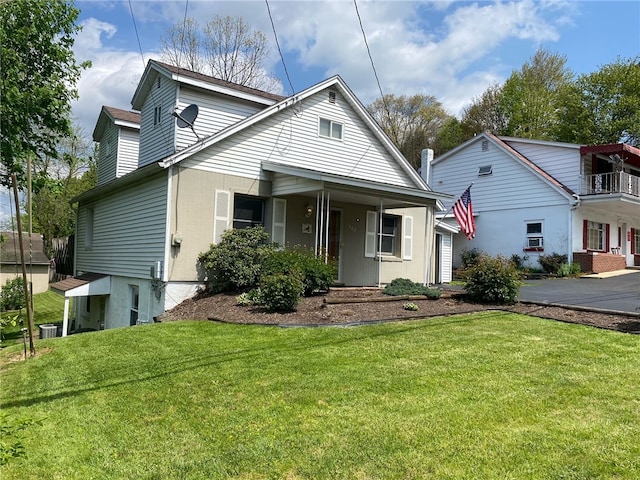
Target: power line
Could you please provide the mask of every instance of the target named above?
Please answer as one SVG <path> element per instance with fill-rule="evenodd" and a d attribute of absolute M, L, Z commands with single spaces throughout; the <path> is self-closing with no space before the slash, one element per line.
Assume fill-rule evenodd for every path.
<path fill-rule="evenodd" d="M 374 62 L 370 49 L 357 4 L 357 0 L 353 0 L 356 13 L 359 23 L 363 37 L 372 68 L 377 84 L 380 94 L 383 107 L 386 113 L 389 120 L 389 127 L 393 129 L 393 123 L 391 120 L 391 114 L 384 95 Z M 394 132 L 394 133 L 397 138 L 397 132 Z"/>
<path fill-rule="evenodd" d="M 268 0 L 265 0 L 268 12 L 269 17 L 274 35 L 278 51 L 284 68 L 285 74 L 289 83 L 292 92 L 292 96 L 295 95 L 295 90 L 292 84 L 282 52 L 280 47 L 276 30 L 272 16 Z"/>

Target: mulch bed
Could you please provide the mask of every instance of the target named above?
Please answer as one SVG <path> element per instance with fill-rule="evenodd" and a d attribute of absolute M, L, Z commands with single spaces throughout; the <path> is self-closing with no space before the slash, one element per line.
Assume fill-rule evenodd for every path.
<path fill-rule="evenodd" d="M 468 301 L 463 293 L 444 291 L 439 299 L 431 300 L 424 297 L 390 297 L 377 288 L 332 288 L 328 293 L 302 299 L 294 313 L 270 313 L 259 307 L 238 306 L 235 295 L 226 294 L 210 295 L 203 294 L 188 300 L 160 316 L 158 320 L 162 322 L 186 319 L 209 320 L 231 323 L 290 326 L 342 326 L 432 317 L 492 310 L 502 310 L 571 323 L 581 324 L 628 333 L 640 333 L 640 316 L 611 314 L 587 309 L 569 308 L 520 302 L 509 306 L 476 304 Z M 405 310 L 403 306 L 407 301 L 417 305 L 418 311 Z"/>

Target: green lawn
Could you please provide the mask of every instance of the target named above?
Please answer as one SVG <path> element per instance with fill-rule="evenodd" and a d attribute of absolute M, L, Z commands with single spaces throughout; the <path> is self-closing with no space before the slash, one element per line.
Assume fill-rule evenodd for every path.
<path fill-rule="evenodd" d="M 33 295 L 34 315 L 34 324 L 36 332 L 38 325 L 46 323 L 55 323 L 62 322 L 64 309 L 64 297 L 51 291 Z M 8 345 L 17 339 L 22 339 L 21 328 L 27 326 L 27 316 L 26 309 L 22 309 L 20 313 L 24 324 L 18 324 L 15 326 L 10 326 L 3 328 L 4 340 Z M 19 312 L 1 312 L 0 317 L 5 318 L 13 315 Z"/>
<path fill-rule="evenodd" d="M 24 456 L 0 467 L 1 479 L 393 479 L 398 478 L 513 479 L 640 479 L 640 337 L 502 312 L 485 313 L 362 327 L 301 329 L 218 324 L 210 322 L 181 322 L 140 326 L 37 341 L 39 357 L 9 364 L 8 355 L 19 353 L 19 345 L 3 350 L 1 410 L 13 420 L 26 417 L 40 422 L 23 431 Z"/>

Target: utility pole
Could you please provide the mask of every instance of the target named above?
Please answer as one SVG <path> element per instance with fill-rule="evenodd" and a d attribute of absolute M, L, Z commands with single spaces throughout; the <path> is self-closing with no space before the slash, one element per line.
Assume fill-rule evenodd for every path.
<path fill-rule="evenodd" d="M 12 174 L 12 181 L 16 208 L 19 246 L 23 280 L 25 299 L 25 304 L 27 311 L 28 327 L 30 352 L 33 357 L 36 353 L 33 338 L 33 330 L 34 326 L 32 305 L 30 299 L 27 277 L 22 234 L 22 225 L 20 213 L 16 174 Z"/>

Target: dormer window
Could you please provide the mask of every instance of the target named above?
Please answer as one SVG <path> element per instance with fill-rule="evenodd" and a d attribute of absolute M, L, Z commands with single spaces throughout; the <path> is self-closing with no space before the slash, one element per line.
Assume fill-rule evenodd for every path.
<path fill-rule="evenodd" d="M 322 137 L 332 138 L 342 140 L 343 136 L 343 125 L 339 123 L 326 119 L 320 118 L 319 123 L 319 135 Z"/>

